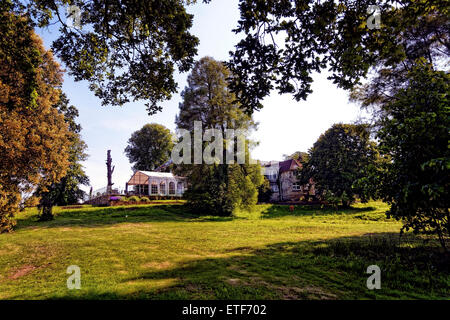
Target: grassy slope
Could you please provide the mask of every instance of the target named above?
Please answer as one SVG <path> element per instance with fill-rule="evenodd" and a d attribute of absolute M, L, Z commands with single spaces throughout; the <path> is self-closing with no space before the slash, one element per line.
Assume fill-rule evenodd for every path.
<path fill-rule="evenodd" d="M 18 227 L 15 233 L 0 235 L 0 299 L 36 299 L 57 298 L 130 299 L 139 298 L 162 299 L 275 299 L 412 298 L 448 298 L 450 281 L 448 265 L 433 249 L 424 249 L 422 243 L 411 237 L 402 240 L 402 244 L 397 246 L 400 223 L 385 219 L 386 204 L 375 202 L 348 210 L 336 212 L 311 208 L 298 208 L 291 214 L 286 207 L 262 205 L 252 214 L 241 213 L 234 218 L 200 217 L 184 214 L 184 207 L 174 205 L 148 206 L 136 208 L 87 208 L 59 211 L 56 220 L 45 223 L 35 222 L 36 211 L 30 210 L 18 216 Z M 380 265 L 382 272 L 382 290 L 368 290 L 366 286 L 366 268 L 373 264 Z M 77 264 L 81 269 L 82 290 L 68 290 L 66 286 L 66 267 Z"/>

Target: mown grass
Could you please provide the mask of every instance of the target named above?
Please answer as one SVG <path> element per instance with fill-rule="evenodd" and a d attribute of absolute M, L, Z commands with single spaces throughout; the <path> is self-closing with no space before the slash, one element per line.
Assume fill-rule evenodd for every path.
<path fill-rule="evenodd" d="M 319 207 L 296 207 L 292 213 L 287 206 L 260 205 L 252 213 L 242 212 L 233 217 L 221 217 L 187 214 L 182 205 L 158 205 L 103 208 L 85 206 L 80 209 L 55 210 L 57 216 L 54 221 L 42 223 L 36 221 L 36 210 L 28 210 L 19 214 L 17 230 L 13 233 L 0 235 L 0 299 L 290 299 L 448 299 L 450 279 L 448 257 L 443 254 L 434 240 L 426 242 L 409 234 L 399 239 L 401 223 L 385 218 L 386 205 L 377 201 L 345 210 L 323 209 Z M 382 270 L 380 290 L 368 290 L 366 268 L 374 263 Z M 71 265 L 78 265 L 81 269 L 81 290 L 68 290 L 66 268 Z"/>

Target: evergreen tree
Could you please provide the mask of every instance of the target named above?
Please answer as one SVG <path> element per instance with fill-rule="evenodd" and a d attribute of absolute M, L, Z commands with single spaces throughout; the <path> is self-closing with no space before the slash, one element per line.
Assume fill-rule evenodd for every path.
<path fill-rule="evenodd" d="M 198 211 L 209 214 L 224 215 L 230 215 L 237 209 L 250 209 L 257 201 L 257 189 L 263 182 L 260 165 L 250 164 L 249 142 L 246 138 L 245 151 L 245 164 L 225 164 L 227 149 L 234 141 L 233 147 L 237 147 L 237 140 L 230 141 L 227 137 L 227 131 L 240 129 L 246 131 L 256 128 L 256 124 L 251 117 L 243 112 L 236 100 L 235 96 L 228 89 L 227 79 L 232 75 L 224 64 L 209 57 L 205 57 L 196 62 L 188 80 L 188 85 L 182 93 L 183 100 L 180 104 L 180 112 L 176 119 L 177 128 L 188 130 L 193 137 L 194 121 L 200 121 L 204 129 L 214 128 L 220 130 L 223 136 L 223 163 L 205 164 L 207 163 L 182 165 L 180 169 L 188 178 L 189 187 L 185 194 L 189 206 Z M 203 147 L 207 146 L 212 142 L 203 142 Z"/>

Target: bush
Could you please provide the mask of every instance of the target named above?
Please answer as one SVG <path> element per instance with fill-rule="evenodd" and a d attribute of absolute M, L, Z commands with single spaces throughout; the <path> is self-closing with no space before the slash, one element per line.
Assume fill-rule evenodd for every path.
<path fill-rule="evenodd" d="M 129 202 L 129 198 L 125 197 L 121 197 L 121 201 L 124 202 Z"/>
<path fill-rule="evenodd" d="M 327 190 L 324 195 L 324 198 L 326 202 L 330 205 L 336 210 L 337 210 L 339 205 L 342 203 L 343 206 L 346 207 L 345 203 L 346 204 L 350 202 L 350 198 L 347 195 L 345 191 L 339 196 L 328 190 Z"/>
<path fill-rule="evenodd" d="M 271 199 L 273 192 L 270 186 L 270 184 L 269 180 L 265 177 L 263 177 L 263 182 L 258 188 L 258 202 L 261 203 L 267 203 L 271 201 Z"/>
<path fill-rule="evenodd" d="M 139 202 L 142 200 L 137 196 L 132 196 L 127 199 L 131 202 Z"/>
<path fill-rule="evenodd" d="M 150 202 L 150 199 L 149 198 L 144 196 L 145 197 L 141 197 L 140 200 L 142 202 Z"/>

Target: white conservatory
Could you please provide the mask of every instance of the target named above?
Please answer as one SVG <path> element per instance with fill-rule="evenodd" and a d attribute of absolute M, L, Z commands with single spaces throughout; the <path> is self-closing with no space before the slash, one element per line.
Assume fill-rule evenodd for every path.
<path fill-rule="evenodd" d="M 186 189 L 186 178 L 172 175 L 172 173 L 162 172 L 140 171 L 136 171 L 131 178 L 126 184 L 126 194 L 143 195 L 154 196 L 181 197 Z M 128 190 L 130 186 L 133 186 L 133 190 Z"/>

